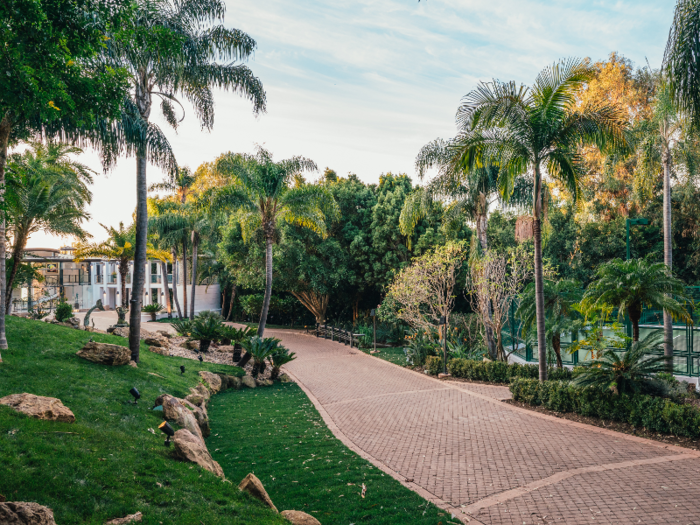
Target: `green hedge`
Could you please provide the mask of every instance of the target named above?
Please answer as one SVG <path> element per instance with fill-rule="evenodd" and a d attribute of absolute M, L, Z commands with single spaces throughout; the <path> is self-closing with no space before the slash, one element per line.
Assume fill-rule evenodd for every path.
<path fill-rule="evenodd" d="M 436 375 L 444 370 L 443 369 L 442 362 L 442 358 L 438 356 L 427 356 L 425 363 L 425 367 L 431 375 Z"/>
<path fill-rule="evenodd" d="M 669 433 L 679 436 L 695 438 L 700 437 L 700 411 L 693 406 L 675 403 L 667 399 L 645 395 L 618 395 L 589 388 L 577 388 L 563 381 L 547 381 L 542 383 L 535 379 L 515 378 L 509 386 L 514 400 L 545 407 L 558 412 L 572 412 L 585 416 L 597 417 L 602 419 L 626 422 L 636 427 L 643 427 L 651 431 Z"/>
<path fill-rule="evenodd" d="M 452 376 L 474 380 L 489 382 L 504 383 L 508 383 L 515 378 L 539 378 L 538 365 L 505 364 L 507 363 L 496 361 L 482 361 L 463 359 L 451 359 L 448 363 L 448 371 Z M 549 378 L 559 380 L 571 379 L 572 372 L 568 369 L 559 370 L 557 369 L 549 369 Z"/>

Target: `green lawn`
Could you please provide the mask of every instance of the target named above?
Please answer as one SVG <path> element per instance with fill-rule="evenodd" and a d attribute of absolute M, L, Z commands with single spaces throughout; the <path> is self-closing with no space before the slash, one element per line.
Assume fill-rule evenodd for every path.
<path fill-rule="evenodd" d="M 276 384 L 272 387 L 226 392 L 213 397 L 209 410 L 213 434 L 208 440 L 209 449 L 231 479 L 241 479 L 251 471 L 259 477 L 279 510 L 290 509 L 302 510 L 315 516 L 324 525 L 381 524 L 439 524 L 458 523 L 446 514 L 352 452 L 333 436 L 308 398 L 296 384 Z M 362 483 L 368 488 L 364 500 L 360 495 Z"/>
<path fill-rule="evenodd" d="M 238 476 L 227 472 L 235 484 L 225 482 L 196 466 L 172 459 L 172 448 L 163 447 L 164 435 L 150 433 L 162 420 L 159 413 L 148 410 L 158 395 L 165 392 L 181 397 L 198 381 L 197 370 L 222 370 L 235 375 L 243 372 L 236 368 L 153 354 L 142 348 L 140 368 L 99 366 L 74 355 L 91 336 L 96 340 L 126 345 L 124 338 L 89 333 L 9 316 L 7 326 L 11 350 L 2 352 L 4 363 L 0 365 L 0 396 L 24 392 L 60 398 L 76 415 L 77 423 L 71 424 L 41 421 L 28 418 L 0 405 L 0 493 L 9 500 L 38 502 L 52 508 L 59 525 L 102 523 L 110 519 L 141 511 L 144 515 L 143 524 L 281 524 L 285 521 L 237 490 Z M 129 391 L 135 385 L 143 399 L 134 407 Z M 186 375 L 180 376 L 179 364 L 186 364 Z"/>
<path fill-rule="evenodd" d="M 371 355 L 398 365 L 403 366 L 407 366 L 406 357 L 402 346 L 397 348 L 378 348 L 378 353 L 372 354 Z M 371 347 L 366 349 L 362 349 L 365 353 L 370 354 Z"/>

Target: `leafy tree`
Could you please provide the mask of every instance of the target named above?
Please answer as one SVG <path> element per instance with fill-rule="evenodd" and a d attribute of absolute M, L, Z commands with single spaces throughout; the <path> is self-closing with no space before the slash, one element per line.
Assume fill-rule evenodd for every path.
<path fill-rule="evenodd" d="M 662 263 L 653 263 L 643 259 L 632 259 L 628 261 L 614 259 L 599 266 L 596 273 L 597 279 L 590 284 L 585 293 L 581 303 L 583 312 L 587 312 L 608 308 L 618 308 L 618 316 L 621 317 L 624 312 L 628 315 L 633 327 L 633 342 L 639 341 L 639 324 L 643 307 L 662 309 L 674 317 L 692 323 L 692 319 L 684 303 L 693 301 L 686 291 L 684 283 L 672 275 L 670 270 Z"/>
<path fill-rule="evenodd" d="M 275 163 L 270 153 L 262 148 L 258 148 L 256 155 L 226 153 L 218 159 L 216 165 L 217 171 L 229 174 L 233 183 L 215 192 L 212 209 L 216 210 L 223 206 L 235 210 L 241 229 L 242 238 L 246 242 L 259 232 L 265 240 L 265 265 L 266 275 L 265 298 L 258 328 L 258 336 L 263 337 L 272 291 L 273 270 L 272 247 L 282 222 L 294 224 L 313 230 L 323 237 L 327 236 L 327 220 L 338 216 L 337 205 L 328 191 L 318 185 L 303 185 L 293 188 L 289 186 L 295 174 L 317 168 L 311 160 L 301 157 L 295 157 Z"/>
<path fill-rule="evenodd" d="M 80 148 L 58 143 L 45 144 L 34 143 L 21 155 L 17 154 L 12 157 L 8 165 L 8 187 L 6 210 L 12 237 L 12 255 L 7 280 L 8 290 L 12 290 L 17 272 L 29 237 L 38 230 L 57 235 L 72 235 L 84 240 L 88 234 L 81 228 L 81 223 L 90 217 L 85 208 L 91 201 L 92 195 L 87 186 L 92 180 L 92 171 L 79 162 L 72 160 L 70 156 L 81 153 Z M 6 312 L 10 312 L 11 300 L 11 291 L 5 299 Z"/>
<path fill-rule="evenodd" d="M 530 172 L 534 174 L 533 193 L 534 267 L 535 274 L 537 325 L 540 379 L 545 380 L 547 376 L 541 225 L 543 206 L 543 186 L 542 171 L 545 167 L 550 177 L 561 182 L 576 200 L 580 194 L 582 171 L 578 148 L 582 145 L 593 144 L 603 149 L 623 146 L 625 122 L 619 110 L 612 105 L 600 104 L 576 108 L 576 95 L 581 86 L 593 78 L 593 72 L 586 62 L 575 60 L 558 62 L 542 71 L 538 76 L 532 88 L 517 87 L 515 82 L 500 82 L 482 83 L 465 97 L 457 115 L 463 131 L 458 139 L 460 161 L 465 168 L 472 169 L 480 165 L 497 164 L 501 167 L 500 186 L 502 195 L 512 195 L 516 179 Z"/>
<path fill-rule="evenodd" d="M 193 0 L 187 3 L 168 0 L 136 0 L 133 16 L 115 32 L 110 42 L 113 52 L 128 71 L 131 86 L 130 103 L 147 126 L 149 134 L 162 135 L 156 126 L 149 122 L 154 97 L 159 98 L 162 113 L 166 121 L 175 129 L 182 118 L 177 119 L 176 106 L 182 106 L 177 97 L 183 97 L 194 106 L 195 113 L 203 128 L 212 129 L 214 119 L 213 88 L 230 89 L 243 95 L 253 102 L 255 113 L 265 112 L 266 97 L 261 83 L 246 66 L 234 62 L 247 59 L 255 49 L 255 41 L 242 31 L 225 28 L 223 24 L 225 6 L 223 0 Z M 174 174 L 176 166 L 167 140 L 163 136 L 157 145 L 148 147 L 144 141 L 135 146 L 137 165 L 137 203 L 135 227 L 135 265 L 132 300 L 139 301 L 143 291 L 147 258 L 147 230 L 148 224 L 146 166 L 148 160 L 164 165 Z M 138 362 L 139 346 L 140 308 L 132 308 L 130 318 L 132 328 L 129 340 L 133 360 Z"/>

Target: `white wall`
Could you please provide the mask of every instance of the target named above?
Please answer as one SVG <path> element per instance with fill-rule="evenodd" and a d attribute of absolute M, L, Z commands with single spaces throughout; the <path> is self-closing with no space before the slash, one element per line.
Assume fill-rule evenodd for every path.
<path fill-rule="evenodd" d="M 221 311 L 221 294 L 219 284 L 213 284 L 208 286 L 198 284 L 195 288 L 195 314 L 205 310 Z M 177 289 L 178 298 L 181 308 L 183 307 L 183 286 L 178 284 Z M 191 285 L 187 285 L 188 307 L 188 313 L 191 302 Z M 173 303 L 173 312 L 178 311 Z"/>

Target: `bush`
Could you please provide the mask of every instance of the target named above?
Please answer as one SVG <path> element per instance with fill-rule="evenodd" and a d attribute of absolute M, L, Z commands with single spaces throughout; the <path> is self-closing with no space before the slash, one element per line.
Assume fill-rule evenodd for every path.
<path fill-rule="evenodd" d="M 190 335 L 190 339 L 200 341 L 200 352 L 207 352 L 212 341 L 220 340 L 221 334 L 221 329 L 223 325 L 220 320 L 213 316 L 198 316 L 191 322 Z"/>
<path fill-rule="evenodd" d="M 624 422 L 656 432 L 670 433 L 680 436 L 695 438 L 700 437 L 700 411 L 692 405 L 675 403 L 668 399 L 638 394 L 634 395 L 618 394 L 590 387 L 580 388 L 563 381 L 552 381 L 540 382 L 536 379 L 516 378 L 511 382 L 510 387 L 514 400 L 560 412 L 572 412 L 585 416 Z"/>
<path fill-rule="evenodd" d="M 537 365 L 508 364 L 498 361 L 481 361 L 466 359 L 452 359 L 448 361 L 448 370 L 453 376 L 471 380 L 501 383 L 508 383 L 514 378 L 537 378 L 539 373 Z M 571 371 L 567 369 L 559 370 L 549 370 L 549 372 L 553 379 L 570 379 L 572 375 Z"/>
<path fill-rule="evenodd" d="M 442 363 L 442 358 L 438 356 L 428 356 L 425 361 L 425 366 L 429 373 L 433 375 L 437 375 L 437 374 L 442 372 L 443 368 Z"/>
<path fill-rule="evenodd" d="M 172 321 L 172 325 L 175 329 L 178 335 L 185 337 L 189 337 L 192 330 L 192 321 L 186 318 L 182 318 L 180 319 L 175 319 Z"/>
<path fill-rule="evenodd" d="M 60 322 L 64 322 L 73 317 L 73 312 L 71 304 L 61 301 L 63 302 L 59 302 L 56 308 L 55 316 L 56 320 Z"/>
<path fill-rule="evenodd" d="M 164 309 L 163 305 L 162 305 L 158 303 L 152 303 L 146 305 L 142 307 L 142 312 L 147 313 L 153 314 L 158 313 Z"/>

